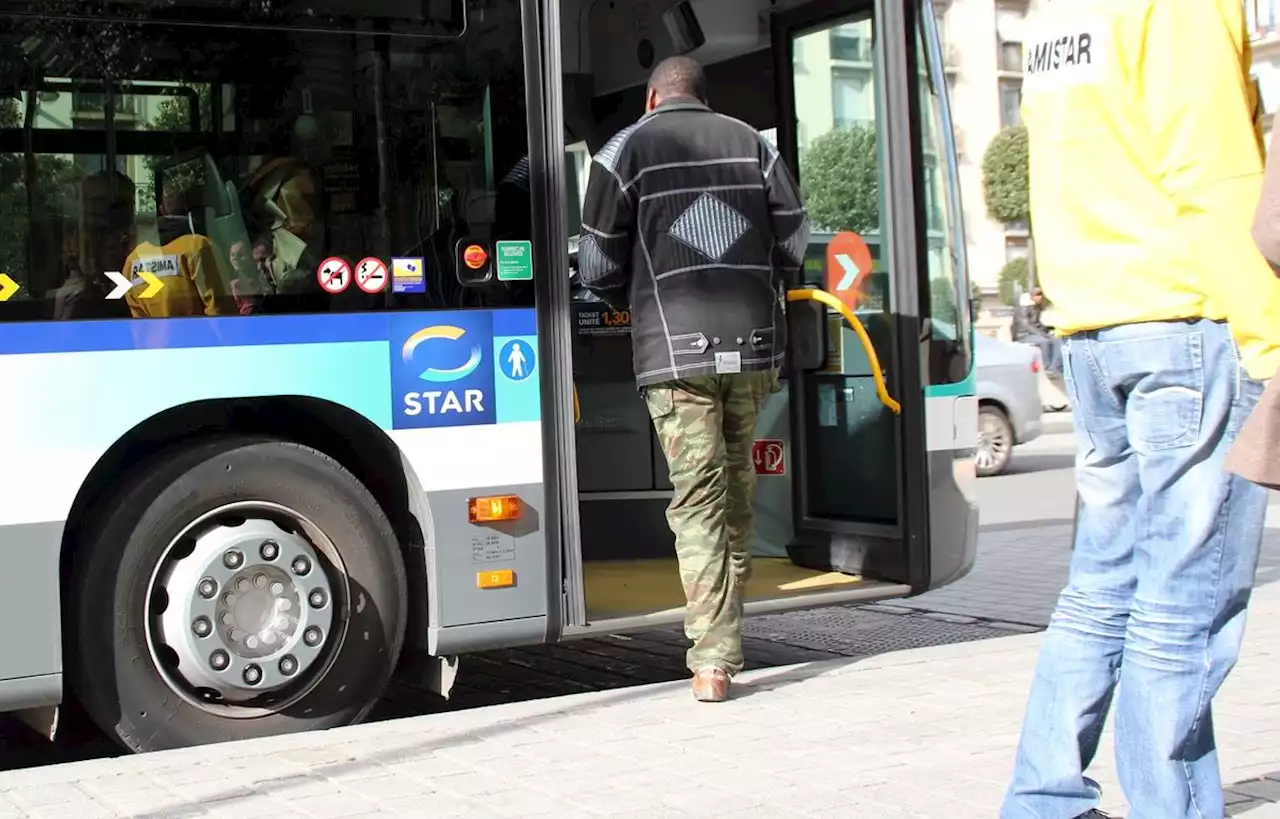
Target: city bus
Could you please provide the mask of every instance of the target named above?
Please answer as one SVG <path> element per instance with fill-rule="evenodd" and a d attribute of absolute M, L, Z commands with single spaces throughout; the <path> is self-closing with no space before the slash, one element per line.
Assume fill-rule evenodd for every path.
<path fill-rule="evenodd" d="M 584 183 L 611 136 L 641 117 L 646 77 L 663 57 L 687 53 L 707 67 L 712 107 L 751 125 L 801 180 L 814 228 L 807 265 L 787 287 L 789 348 L 781 386 L 762 409 L 750 460 L 758 483 L 748 614 L 908 597 L 956 581 L 972 567 L 977 539 L 973 456 L 977 433 L 970 298 L 942 51 L 931 0 L 284 0 L 0 0 L 0 544 L 0 707 L 52 734 L 62 705 L 75 701 L 112 740 L 135 752 L 333 727 L 360 721 L 396 672 L 420 674 L 445 697 L 470 653 L 679 624 L 685 602 L 665 514 L 672 487 L 632 373 L 628 314 L 582 296 L 574 275 Z"/>

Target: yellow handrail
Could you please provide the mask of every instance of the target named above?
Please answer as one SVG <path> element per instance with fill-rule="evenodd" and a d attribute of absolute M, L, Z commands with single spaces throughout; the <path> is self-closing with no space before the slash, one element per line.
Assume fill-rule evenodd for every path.
<path fill-rule="evenodd" d="M 838 311 L 858 335 L 869 361 L 876 388 L 877 396 L 883 405 L 896 414 L 901 414 L 901 405 L 889 395 L 883 376 L 882 369 L 874 347 L 863 325 L 854 312 L 835 296 L 823 290 L 806 288 L 789 290 L 787 294 L 787 301 L 797 301 L 810 300 L 817 301 Z"/>
<path fill-rule="evenodd" d="M 836 297 L 825 291 L 817 289 L 794 289 L 787 292 L 787 301 L 813 300 L 837 310 L 856 332 L 867 356 L 875 383 L 877 396 L 883 405 L 896 414 L 901 414 L 901 405 L 889 395 L 879 360 L 874 347 L 862 323 L 851 309 Z M 581 413 L 578 392 L 575 382 L 573 388 L 574 423 L 580 423 Z"/>

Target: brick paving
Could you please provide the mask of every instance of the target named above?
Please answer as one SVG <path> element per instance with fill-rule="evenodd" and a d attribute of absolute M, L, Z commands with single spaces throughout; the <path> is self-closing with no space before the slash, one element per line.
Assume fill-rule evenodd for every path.
<path fill-rule="evenodd" d="M 356 819 L 403 817 L 596 817 L 660 819 L 727 817 L 904 817 L 989 818 L 995 814 L 1003 789 L 1040 637 L 1039 633 L 754 671 L 743 676 L 736 700 L 722 705 L 694 704 L 684 683 L 661 683 L 384 722 L 325 732 L 0 773 L 0 819 L 65 819 L 197 817 Z M 1258 589 L 1242 659 L 1215 706 L 1224 775 L 1231 785 L 1230 816 L 1262 819 L 1280 815 L 1280 583 Z M 1094 774 L 1105 787 L 1104 808 L 1124 815 L 1108 738 Z"/>

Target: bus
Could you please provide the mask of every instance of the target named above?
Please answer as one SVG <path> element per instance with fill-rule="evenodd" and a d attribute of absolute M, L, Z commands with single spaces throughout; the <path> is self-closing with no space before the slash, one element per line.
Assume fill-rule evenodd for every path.
<path fill-rule="evenodd" d="M 0 556 L 0 708 L 52 733 L 61 707 L 74 701 L 114 741 L 135 752 L 341 726 L 364 718 L 396 672 L 421 674 L 445 697 L 470 653 L 679 624 L 685 606 L 665 514 L 672 488 L 631 369 L 629 317 L 582 296 L 573 273 L 585 178 L 609 137 L 641 116 L 647 74 L 665 56 L 688 53 L 707 67 L 712 107 L 751 125 L 798 175 L 815 226 L 809 264 L 786 285 L 791 339 L 781 387 L 764 405 L 751 452 L 758 485 L 749 614 L 908 597 L 958 580 L 973 566 L 977 535 L 973 456 L 977 433 L 971 311 L 945 69 L 931 0 L 80 0 L 0 0 Z"/>

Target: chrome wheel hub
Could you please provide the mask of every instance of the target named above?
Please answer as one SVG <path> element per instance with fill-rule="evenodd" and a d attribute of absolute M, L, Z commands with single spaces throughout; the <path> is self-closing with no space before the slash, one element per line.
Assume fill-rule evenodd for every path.
<path fill-rule="evenodd" d="M 248 516 L 227 522 L 213 517 L 204 528 L 198 525 L 169 547 L 170 554 L 179 553 L 179 543 L 191 547 L 188 555 L 163 563 L 152 582 L 150 601 L 161 591 L 167 603 L 160 615 L 148 617 L 150 641 L 154 660 L 159 647 L 168 647 L 170 663 L 156 663 L 185 697 L 195 693 L 203 700 L 229 704 L 247 704 L 293 688 L 321 662 L 334 627 L 335 591 L 318 553 L 302 532 L 289 532 L 269 518 Z"/>

